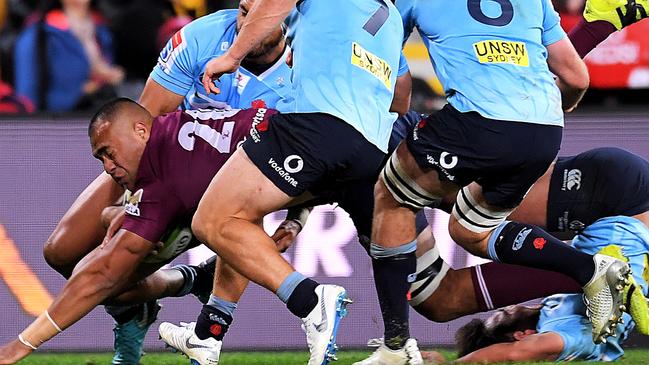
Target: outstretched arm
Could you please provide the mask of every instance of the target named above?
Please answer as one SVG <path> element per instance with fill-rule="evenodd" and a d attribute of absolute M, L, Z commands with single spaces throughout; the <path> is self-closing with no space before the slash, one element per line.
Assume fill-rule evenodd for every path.
<path fill-rule="evenodd" d="M 552 332 L 529 335 L 519 341 L 507 343 L 499 343 L 475 351 L 455 361 L 457 363 L 488 363 L 511 362 L 538 361 L 553 361 L 557 359 L 563 350 L 563 340 L 559 334 Z"/>
<path fill-rule="evenodd" d="M 80 263 L 71 277 L 49 308 L 21 333 L 19 338 L 0 348 L 0 364 L 12 364 L 25 357 L 41 345 L 82 318 L 98 305 L 111 296 L 118 293 L 123 287 L 129 283 L 139 264 L 155 247 L 152 243 L 131 232 L 121 229 L 104 248 L 94 251 L 91 258 Z"/>

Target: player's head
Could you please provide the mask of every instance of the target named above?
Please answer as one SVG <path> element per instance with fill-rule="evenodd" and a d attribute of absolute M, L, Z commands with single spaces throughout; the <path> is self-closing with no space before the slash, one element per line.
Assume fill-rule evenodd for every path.
<path fill-rule="evenodd" d="M 278 27 L 258 45 L 250 51 L 246 58 L 250 60 L 254 60 L 269 53 L 273 48 L 283 46 L 284 33 L 281 27 Z M 237 19 L 237 32 L 239 32 L 243 24 L 248 13 L 257 0 L 241 0 L 239 4 Z"/>
<path fill-rule="evenodd" d="M 141 156 L 149 138 L 153 118 L 147 110 L 133 100 L 126 98 L 118 98 L 103 105 L 90 121 L 88 132 L 90 138 L 93 156 L 101 161 L 106 172 L 120 185 L 126 188 L 132 188 L 135 182 Z"/>
<path fill-rule="evenodd" d="M 492 316 L 485 320 L 479 319 L 474 319 L 470 322 L 459 329 L 456 334 L 455 339 L 459 357 L 488 346 L 498 343 L 518 341 L 531 334 L 536 333 L 536 328 L 539 318 L 541 306 L 534 306 L 514 305 L 497 310 Z"/>

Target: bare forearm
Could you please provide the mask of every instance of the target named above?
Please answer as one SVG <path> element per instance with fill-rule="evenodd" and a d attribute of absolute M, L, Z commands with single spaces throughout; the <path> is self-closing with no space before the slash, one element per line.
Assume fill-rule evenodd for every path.
<path fill-rule="evenodd" d="M 562 109 L 566 112 L 572 112 L 577 106 L 583 97 L 587 90 L 587 88 L 575 88 L 568 85 L 559 79 L 558 78 L 557 85 L 561 91 L 562 99 Z"/>
<path fill-rule="evenodd" d="M 273 31 L 278 28 L 294 7 L 297 0 L 258 0 L 248 14 L 236 40 L 231 47 L 228 53 L 236 60 L 241 61 L 250 51 Z"/>
<path fill-rule="evenodd" d="M 93 309 L 111 296 L 117 293 L 135 270 L 136 265 L 124 265 L 122 271 L 112 269 L 107 265 L 108 257 L 97 262 L 88 265 L 85 269 L 74 274 L 54 301 L 48 310 L 51 316 L 63 330 L 75 323 L 86 315 Z"/>

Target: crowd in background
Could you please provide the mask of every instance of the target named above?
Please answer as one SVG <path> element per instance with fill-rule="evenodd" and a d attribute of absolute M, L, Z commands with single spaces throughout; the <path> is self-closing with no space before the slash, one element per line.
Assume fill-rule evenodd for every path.
<path fill-rule="evenodd" d="M 236 7 L 238 0 L 0 0 L 0 113 L 27 113 L 37 111 L 60 112 L 93 110 L 113 96 L 126 96 L 137 99 L 162 47 L 177 30 L 195 18 L 220 9 Z M 564 14 L 578 14 L 583 10 L 584 0 L 555 0 L 556 9 Z"/>
<path fill-rule="evenodd" d="M 2 81 L 0 87 L 0 113 L 23 113 L 35 111 L 59 112 L 93 110 L 110 98 L 118 95 L 136 98 L 156 61 L 161 48 L 174 33 L 194 18 L 219 9 L 237 6 L 237 1 L 220 0 L 136 0 L 0 0 L 0 73 Z"/>

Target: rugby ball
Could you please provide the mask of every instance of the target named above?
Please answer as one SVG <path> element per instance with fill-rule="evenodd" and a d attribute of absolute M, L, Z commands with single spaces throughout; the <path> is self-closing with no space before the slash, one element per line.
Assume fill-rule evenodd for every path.
<path fill-rule="evenodd" d="M 163 247 L 157 250 L 157 254 L 147 256 L 144 260 L 145 263 L 165 263 L 169 262 L 187 250 L 196 246 L 199 244 L 197 240 L 195 240 L 192 232 L 190 226 L 182 224 L 170 230 L 166 233 L 160 241 L 163 243 Z"/>

